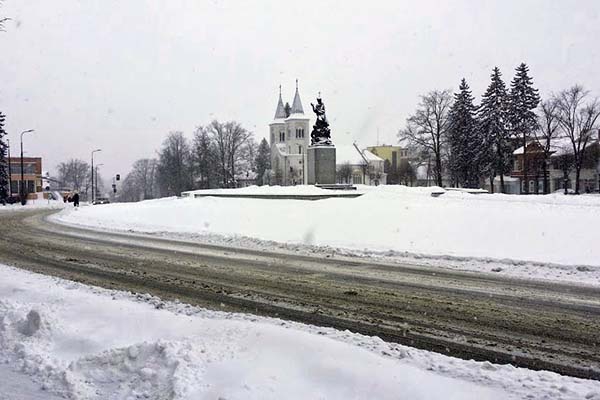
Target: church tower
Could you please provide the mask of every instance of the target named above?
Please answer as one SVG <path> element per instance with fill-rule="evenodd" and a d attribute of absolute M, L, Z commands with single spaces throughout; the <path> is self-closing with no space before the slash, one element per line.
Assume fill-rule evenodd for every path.
<path fill-rule="evenodd" d="M 310 142 L 309 118 L 304 113 L 299 93 L 298 80 L 296 80 L 296 90 L 289 115 L 287 115 L 283 102 L 280 88 L 279 98 L 274 118 L 270 125 L 271 165 L 274 175 L 274 184 L 287 185 L 306 184 L 306 150 Z"/>

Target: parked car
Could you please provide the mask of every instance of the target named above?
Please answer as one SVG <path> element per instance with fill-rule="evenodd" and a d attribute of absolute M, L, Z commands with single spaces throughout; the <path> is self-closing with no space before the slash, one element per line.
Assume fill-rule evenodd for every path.
<path fill-rule="evenodd" d="M 7 196 L 6 202 L 9 204 L 13 204 L 20 203 L 21 199 L 20 195 L 16 195 L 14 194 L 8 197 Z"/>
<path fill-rule="evenodd" d="M 93 203 L 94 205 L 101 204 L 109 204 L 110 202 L 108 198 L 97 198 Z"/>

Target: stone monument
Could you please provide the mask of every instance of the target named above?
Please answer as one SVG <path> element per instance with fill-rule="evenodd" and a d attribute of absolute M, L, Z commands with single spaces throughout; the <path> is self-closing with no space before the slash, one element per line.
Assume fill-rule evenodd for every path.
<path fill-rule="evenodd" d="M 311 133 L 311 144 L 307 150 L 307 172 L 308 184 L 321 185 L 334 185 L 336 182 L 336 150 L 331 141 L 330 128 L 325 113 L 325 106 L 319 93 L 316 105 L 311 103 L 312 108 L 317 117 L 316 122 Z"/>

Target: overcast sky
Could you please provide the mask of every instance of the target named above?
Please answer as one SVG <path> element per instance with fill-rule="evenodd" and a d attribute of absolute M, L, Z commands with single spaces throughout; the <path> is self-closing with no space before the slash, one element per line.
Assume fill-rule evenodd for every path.
<path fill-rule="evenodd" d="M 486 88 L 492 67 L 499 65 L 506 81 L 511 81 L 515 67 L 522 61 L 529 63 L 535 84 L 543 95 L 581 82 L 596 95 L 600 89 L 600 0 L 428 1 L 269 1 L 5 0 L 0 15 L 11 17 L 0 37 L 0 110 L 7 115 L 6 127 L 16 155 L 20 131 L 33 128 L 37 132 L 25 140 L 26 155 L 44 157 L 44 168 L 53 171 L 57 163 L 69 158 L 82 158 L 89 162 L 91 149 L 100 148 L 104 151 L 96 156 L 105 177 L 118 173 L 126 174 L 134 160 L 154 155 L 168 131 L 181 130 L 191 137 L 194 128 L 215 119 L 239 121 L 260 138 L 265 137 L 275 110 L 280 83 L 283 87 L 284 101 L 292 101 L 296 77 L 300 82 L 300 93 L 306 113 L 319 90 L 326 104 L 334 143 L 372 145 L 378 141 L 388 144 L 396 142 L 396 133 L 416 106 L 419 95 L 433 89 L 457 88 L 460 78 L 465 77 L 478 97 Z"/>

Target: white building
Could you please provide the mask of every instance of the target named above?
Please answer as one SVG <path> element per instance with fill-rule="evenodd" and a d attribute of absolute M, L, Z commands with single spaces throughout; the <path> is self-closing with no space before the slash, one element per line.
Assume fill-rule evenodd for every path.
<path fill-rule="evenodd" d="M 336 145 L 336 166 L 337 174 L 336 178 L 338 183 L 357 184 L 373 185 L 386 184 L 386 179 L 387 175 L 384 171 L 384 166 L 385 160 L 377 156 L 367 149 L 360 150 L 354 145 Z M 343 169 L 349 167 L 348 171 L 344 173 Z"/>
<path fill-rule="evenodd" d="M 291 108 L 287 111 L 283 103 L 280 89 L 279 99 L 273 122 L 269 123 L 270 133 L 272 180 L 271 184 L 287 185 L 306 184 L 307 180 L 306 157 L 306 150 L 310 143 L 310 120 L 304 113 L 298 89 L 298 83 L 296 80 L 296 90 Z"/>

